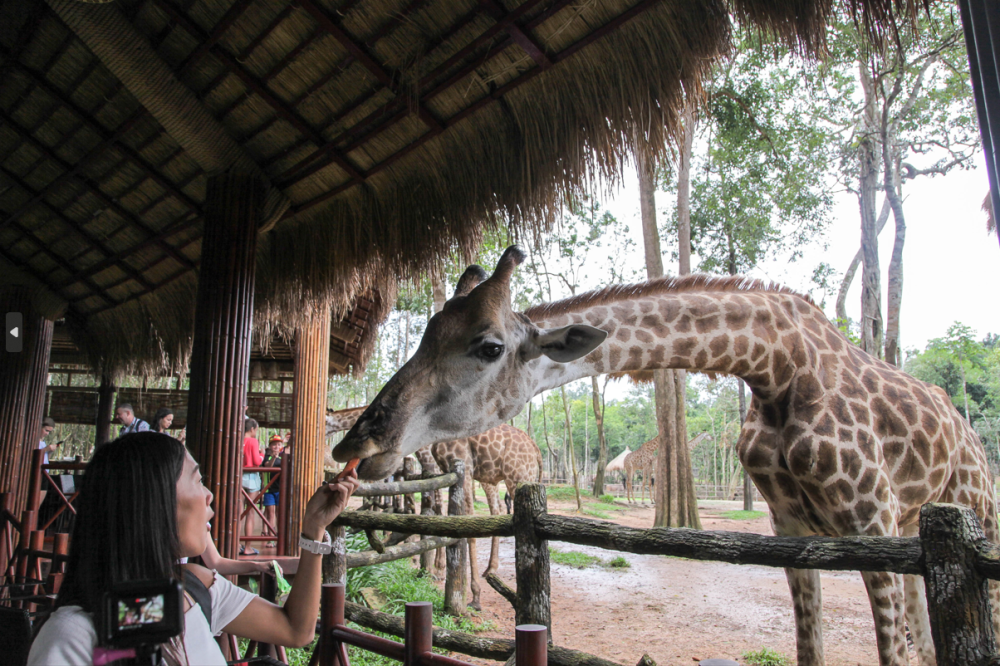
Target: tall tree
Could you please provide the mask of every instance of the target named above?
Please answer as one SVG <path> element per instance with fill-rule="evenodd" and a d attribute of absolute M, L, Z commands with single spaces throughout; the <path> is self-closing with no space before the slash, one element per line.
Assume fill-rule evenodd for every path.
<path fill-rule="evenodd" d="M 686 433 L 679 431 L 677 384 L 675 372 L 671 370 L 654 370 L 653 375 L 659 444 L 654 475 L 655 481 L 655 503 L 654 526 L 685 527 L 700 527 L 692 473 L 687 454 Z M 647 277 L 651 279 L 664 276 L 655 204 L 655 170 L 652 164 L 642 156 L 636 156 Z"/>

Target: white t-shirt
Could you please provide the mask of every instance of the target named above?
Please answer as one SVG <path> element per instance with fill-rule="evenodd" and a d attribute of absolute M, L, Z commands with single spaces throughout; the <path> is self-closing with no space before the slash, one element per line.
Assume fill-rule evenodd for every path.
<path fill-rule="evenodd" d="M 247 607 L 256 595 L 233 584 L 214 571 L 214 581 L 209 590 L 211 598 L 212 618 L 209 624 L 199 606 L 195 604 L 185 613 L 184 646 L 191 666 L 225 666 L 226 662 L 214 638 Z M 56 610 L 42 627 L 32 645 L 27 666 L 88 666 L 92 664 L 94 650 L 97 645 L 97 635 L 90 615 L 77 606 L 65 606 Z"/>
<path fill-rule="evenodd" d="M 42 440 L 38 444 L 38 449 L 43 449 L 47 447 L 46 441 Z M 43 454 L 43 464 L 49 464 L 49 458 L 47 452 Z"/>

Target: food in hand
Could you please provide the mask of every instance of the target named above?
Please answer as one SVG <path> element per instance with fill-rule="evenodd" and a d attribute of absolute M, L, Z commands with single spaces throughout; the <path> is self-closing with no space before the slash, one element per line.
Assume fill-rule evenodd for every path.
<path fill-rule="evenodd" d="M 356 469 L 360 462 L 360 458 L 355 458 L 350 460 L 342 471 L 338 473 L 333 482 L 334 484 L 339 482 L 345 478 L 352 470 Z"/>

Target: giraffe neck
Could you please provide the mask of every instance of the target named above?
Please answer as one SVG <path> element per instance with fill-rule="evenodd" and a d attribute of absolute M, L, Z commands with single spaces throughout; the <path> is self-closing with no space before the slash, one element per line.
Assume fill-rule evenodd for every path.
<path fill-rule="evenodd" d="M 785 392 L 797 369 L 809 363 L 809 356 L 801 334 L 805 323 L 822 335 L 824 325 L 834 335 L 840 335 L 819 309 L 803 297 L 790 292 L 763 290 L 656 292 L 657 281 L 600 297 L 578 298 L 533 308 L 525 313 L 539 328 L 551 328 L 576 323 L 592 325 L 608 332 L 608 339 L 588 356 L 570 363 L 556 363 L 543 356 L 533 369 L 531 380 L 536 394 L 578 379 L 599 374 L 654 369 L 677 369 L 733 375 L 744 380 L 759 400 L 768 401 L 778 398 Z"/>
<path fill-rule="evenodd" d="M 365 406 L 335 411 L 327 412 L 326 421 L 327 434 L 343 431 L 350 429 L 368 406 Z"/>

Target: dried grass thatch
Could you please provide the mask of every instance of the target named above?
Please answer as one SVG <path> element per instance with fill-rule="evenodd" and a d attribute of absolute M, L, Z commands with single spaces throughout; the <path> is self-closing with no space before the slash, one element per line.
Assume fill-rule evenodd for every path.
<path fill-rule="evenodd" d="M 477 0 L 369 0 L 235 3 L 231 0 L 195 0 L 182 9 L 171 0 L 119 3 L 132 25 L 150 41 L 161 59 L 293 203 L 286 218 L 259 238 L 256 306 L 258 331 L 295 327 L 307 303 L 329 303 L 337 318 L 352 312 L 359 296 L 378 294 L 368 316 L 377 327 L 392 306 L 398 282 L 429 270 L 448 252 L 473 253 L 485 229 L 506 227 L 515 238 L 547 228 L 566 196 L 603 178 L 614 180 L 635 154 L 663 158 L 686 96 L 699 97 L 701 81 L 715 60 L 730 50 L 734 16 L 743 28 L 779 37 L 808 53 L 820 53 L 833 0 L 615 0 L 496 2 L 492 14 Z M 6 173 L 0 174 L 0 208 L 9 213 L 36 201 L 11 224 L 0 227 L 0 259 L 35 286 L 50 311 L 63 301 L 76 341 L 105 372 L 155 372 L 185 365 L 190 350 L 206 173 L 54 14 L 22 0 L 0 8 L 0 110 L 11 118 L 0 126 L 0 149 Z M 893 30 L 896 15 L 912 16 L 919 0 L 842 0 L 874 36 Z M 534 53 L 497 26 L 498 16 L 519 12 L 518 26 L 538 48 Z M 375 342 L 371 326 L 354 344 L 361 367 Z M 354 51 L 317 19 L 324 15 L 355 42 Z M 200 43 L 220 24 L 228 25 L 213 47 L 200 50 Z M 148 240 L 173 228 L 164 241 Z"/>

